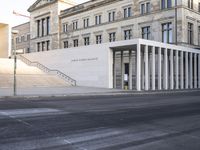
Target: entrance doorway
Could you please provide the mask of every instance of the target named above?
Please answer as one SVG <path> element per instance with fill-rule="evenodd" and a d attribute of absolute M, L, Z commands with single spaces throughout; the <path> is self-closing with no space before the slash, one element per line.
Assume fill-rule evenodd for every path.
<path fill-rule="evenodd" d="M 125 63 L 124 66 L 124 70 L 125 68 L 124 73 L 124 88 L 127 89 L 128 89 L 129 85 L 129 63 Z"/>

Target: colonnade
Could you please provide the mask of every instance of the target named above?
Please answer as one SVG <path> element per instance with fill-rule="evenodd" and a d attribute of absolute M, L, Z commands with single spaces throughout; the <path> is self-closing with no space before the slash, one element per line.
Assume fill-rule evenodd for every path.
<path fill-rule="evenodd" d="M 200 53 L 192 51 L 186 51 L 179 49 L 175 49 L 163 47 L 145 45 L 137 44 L 137 50 L 128 50 L 129 56 L 129 70 L 128 87 L 130 90 L 135 89 L 139 91 L 142 90 L 168 90 L 189 89 L 200 88 Z M 124 51 L 121 51 L 121 87 L 124 88 Z M 115 88 L 116 86 L 115 55 L 115 51 L 113 51 L 114 55 L 113 56 L 113 62 L 114 66 L 113 73 L 113 84 Z M 133 67 L 136 67 L 136 85 L 134 88 L 132 83 L 133 81 L 132 77 Z M 131 52 L 136 51 L 136 66 L 132 66 L 133 57 Z"/>

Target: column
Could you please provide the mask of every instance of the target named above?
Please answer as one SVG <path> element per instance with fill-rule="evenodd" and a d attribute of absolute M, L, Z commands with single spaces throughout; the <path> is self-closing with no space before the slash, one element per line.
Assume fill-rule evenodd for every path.
<path fill-rule="evenodd" d="M 188 68 L 188 52 L 185 52 L 185 89 L 188 89 L 189 81 L 188 80 L 189 76 L 188 73 L 189 75 Z"/>
<path fill-rule="evenodd" d="M 115 57 L 116 59 L 115 54 L 116 54 L 114 50 L 113 51 L 113 88 L 116 88 L 116 64 Z"/>
<path fill-rule="evenodd" d="M 171 90 L 174 89 L 174 63 L 173 58 L 174 60 L 173 55 L 173 49 L 171 49 L 170 52 L 170 88 Z"/>
<path fill-rule="evenodd" d="M 200 88 L 200 54 L 198 54 L 198 88 Z"/>
<path fill-rule="evenodd" d="M 144 89 L 144 73 L 145 75 L 144 70 L 144 53 L 145 52 L 141 51 L 141 88 Z"/>
<path fill-rule="evenodd" d="M 184 87 L 184 64 L 183 63 L 184 57 L 183 53 L 184 55 L 183 51 L 181 51 L 181 55 L 180 64 L 180 86 L 182 90 Z"/>
<path fill-rule="evenodd" d="M 152 90 L 155 90 L 155 48 L 153 45 L 152 50 Z"/>
<path fill-rule="evenodd" d="M 124 89 L 124 62 L 123 51 L 121 51 L 121 88 Z"/>
<path fill-rule="evenodd" d="M 190 87 L 192 90 L 193 86 L 193 54 L 194 53 L 190 52 L 190 68 L 189 66 L 190 70 Z"/>
<path fill-rule="evenodd" d="M 162 71 L 161 64 L 162 66 L 161 61 L 162 61 L 161 57 L 162 55 L 161 54 L 161 50 L 162 50 L 159 46 L 158 51 L 158 90 L 161 90 L 162 88 L 162 79 L 161 78 L 162 74 L 161 73 Z"/>
<path fill-rule="evenodd" d="M 132 50 L 130 50 L 129 53 L 129 90 L 132 90 L 132 62 L 133 64 L 132 55 Z"/>
<path fill-rule="evenodd" d="M 139 44 L 137 44 L 137 55 L 136 53 L 137 57 L 136 55 L 137 59 L 137 65 L 136 70 L 137 68 L 136 79 L 136 87 L 137 91 L 141 91 L 141 45 Z"/>
<path fill-rule="evenodd" d="M 148 63 L 149 63 L 148 58 L 148 47 L 146 44 L 145 49 L 145 57 L 144 55 L 145 61 L 145 90 L 148 90 L 149 88 L 149 70 L 148 66 L 149 68 Z"/>
<path fill-rule="evenodd" d="M 197 88 L 197 54 L 195 52 L 194 57 L 194 88 Z"/>
<path fill-rule="evenodd" d="M 176 77 L 175 76 L 176 80 L 176 89 L 179 89 L 179 52 L 180 51 L 176 50 L 176 53 L 175 58 L 176 56 L 175 63 Z"/>
<path fill-rule="evenodd" d="M 165 90 L 169 89 L 168 88 L 168 52 L 167 54 L 168 49 L 164 49 L 164 71 L 163 82 L 164 86 L 163 84 Z"/>

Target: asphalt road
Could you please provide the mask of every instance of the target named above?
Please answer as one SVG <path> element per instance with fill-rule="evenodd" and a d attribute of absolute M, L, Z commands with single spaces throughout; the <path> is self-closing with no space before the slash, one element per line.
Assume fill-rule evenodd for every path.
<path fill-rule="evenodd" d="M 200 92 L 193 92 L 191 93 L 168 94 L 162 95 L 114 96 L 71 97 L 47 98 L 34 98 L 0 99 L 0 150 L 200 150 Z"/>

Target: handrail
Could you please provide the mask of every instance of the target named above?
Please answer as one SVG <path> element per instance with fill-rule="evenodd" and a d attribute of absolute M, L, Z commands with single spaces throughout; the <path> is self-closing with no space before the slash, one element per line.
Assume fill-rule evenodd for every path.
<path fill-rule="evenodd" d="M 66 81 L 68 82 L 66 83 L 70 83 L 72 86 L 76 86 L 76 80 L 73 79 L 62 72 L 58 70 L 54 69 L 53 70 L 48 68 L 49 67 L 47 67 L 36 61 L 31 61 L 25 57 L 21 55 L 18 55 L 22 61 L 28 65 L 37 67 L 38 68 L 47 73 L 56 73 L 57 76 L 58 74 L 58 76 Z"/>

